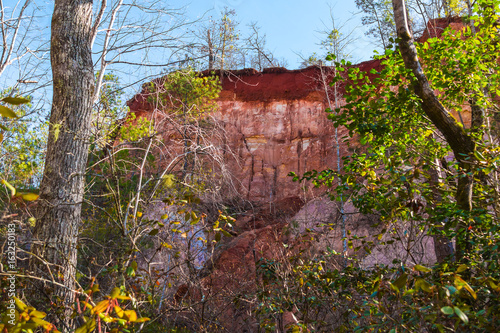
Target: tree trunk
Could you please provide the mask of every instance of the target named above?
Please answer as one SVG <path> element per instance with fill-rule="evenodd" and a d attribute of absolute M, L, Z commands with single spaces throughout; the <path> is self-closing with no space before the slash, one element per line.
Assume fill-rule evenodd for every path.
<path fill-rule="evenodd" d="M 211 38 L 210 34 L 210 30 L 207 30 L 207 40 L 209 56 L 209 63 L 208 68 L 210 71 L 214 70 L 214 62 L 215 58 L 214 53 L 214 49 Z"/>
<path fill-rule="evenodd" d="M 475 161 L 474 153 L 475 147 L 475 143 L 472 139 L 458 123 L 456 120 L 444 107 L 437 98 L 426 77 L 419 62 L 416 48 L 414 44 L 414 39 L 408 25 L 407 12 L 405 5 L 404 0 L 392 0 L 396 27 L 400 50 L 406 68 L 412 71 L 416 79 L 413 83 L 413 87 L 416 95 L 420 97 L 422 108 L 427 116 L 443 135 L 453 151 L 455 158 L 458 162 L 460 167 L 457 184 L 456 199 L 458 207 L 466 212 L 472 210 L 472 198 L 473 178 L 471 174 L 472 165 Z M 461 244 L 457 244 L 457 256 L 459 260 L 465 247 Z"/>
<path fill-rule="evenodd" d="M 53 98 L 44 174 L 40 187 L 40 195 L 32 251 L 35 256 L 31 260 L 30 265 L 36 275 L 54 279 L 66 287 L 46 286 L 53 288 L 53 296 L 61 299 L 65 302 L 66 310 L 58 322 L 70 328 L 71 305 L 75 302 L 75 278 L 77 259 L 77 242 L 81 216 L 81 207 L 84 190 L 84 176 L 87 160 L 90 129 L 90 121 L 94 83 L 93 67 L 91 53 L 92 0 L 55 0 L 51 29 L 51 62 L 53 77 Z"/>
<path fill-rule="evenodd" d="M 436 259 L 438 263 L 442 263 L 446 260 L 454 260 L 454 252 L 453 245 L 450 239 L 443 235 L 439 233 L 444 230 L 444 225 L 435 227 L 437 232 L 433 235 L 434 248 Z M 437 208 L 442 199 L 442 194 L 440 188 L 440 184 L 444 182 L 442 174 L 440 165 L 440 161 L 436 158 L 434 158 L 434 165 L 429 166 L 430 182 L 432 191 L 434 199 L 434 209 L 438 209 Z"/>

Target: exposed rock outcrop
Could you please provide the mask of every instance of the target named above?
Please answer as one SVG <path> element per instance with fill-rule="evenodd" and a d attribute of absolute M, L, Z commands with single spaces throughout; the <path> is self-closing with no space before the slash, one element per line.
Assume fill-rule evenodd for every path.
<path fill-rule="evenodd" d="M 227 329 L 235 331 L 255 331 L 257 323 L 246 306 L 228 305 L 237 295 L 254 292 L 259 285 L 258 263 L 262 260 L 277 261 L 299 252 L 307 252 L 310 258 L 326 248 L 351 255 L 357 247 L 364 266 L 371 267 L 376 264 L 390 265 L 395 256 L 403 260 L 411 253 L 411 261 L 425 264 L 434 262 L 433 240 L 422 232 L 402 223 L 396 226 L 378 225 L 378 216 L 358 214 L 350 202 L 345 203 L 343 218 L 338 205 L 322 195 L 325 189 L 305 189 L 303 184 L 293 181 L 288 174 L 293 171 L 299 175 L 312 170 L 336 169 L 338 160 L 347 155 L 355 144 L 348 145 L 343 139 L 348 134 L 345 128 L 336 129 L 326 116 L 325 109 L 335 106 L 328 83 L 332 73 L 330 68 L 309 67 L 301 70 L 287 70 L 283 68 L 268 69 L 261 72 L 251 69 L 225 72 L 222 78 L 222 91 L 217 102 L 220 109 L 212 116 L 224 131 L 224 138 L 215 142 L 226 145 L 232 153 L 224 155 L 224 160 L 240 197 L 255 204 L 255 209 L 239 216 L 232 227 L 237 237 L 223 241 L 205 265 L 200 283 L 195 287 L 182 285 L 175 297 L 179 302 L 191 298 L 200 304 L 209 298 L 213 309 L 225 303 L 221 316 L 233 324 Z M 147 88 L 128 103 L 131 111 L 140 116 L 149 116 L 153 108 L 147 97 Z M 400 241 L 388 246 L 364 250 L 364 241 L 385 241 L 389 236 L 375 237 L 384 228 L 397 235 Z M 460 27 L 461 20 L 438 21 L 425 32 L 440 31 L 434 35 L 440 36 L 443 28 L 451 23 Z M 372 60 L 357 65 L 362 71 L 381 70 L 380 60 Z M 346 248 L 344 230 L 351 230 L 356 239 Z M 292 323 L 297 320 L 292 312 L 285 312 L 286 317 L 283 321 Z M 338 96 L 337 106 L 345 102 Z M 466 123 L 469 116 L 463 115 Z M 342 94 L 343 86 L 337 90 Z"/>
<path fill-rule="evenodd" d="M 295 196 L 304 197 L 303 185 L 293 181 L 288 175 L 292 171 L 300 175 L 308 171 L 336 168 L 337 161 L 336 138 L 340 140 L 340 157 L 346 156 L 348 147 L 341 139 L 349 133 L 343 128 L 339 128 L 337 134 L 331 121 L 327 119 L 325 111 L 330 105 L 334 109 L 334 100 L 329 106 L 325 91 L 331 76 L 331 68 L 310 67 L 302 70 L 270 69 L 259 72 L 252 70 L 231 71 L 224 76 L 222 82 L 222 91 L 218 100 L 219 110 L 212 116 L 224 130 L 225 144 L 233 154 L 227 154 L 225 161 L 240 195 L 244 198 L 253 202 L 269 202 Z M 143 92 L 127 103 L 131 112 L 135 112 L 137 116 L 149 115 L 154 108 L 147 98 L 147 87 Z M 357 65 L 363 70 L 380 69 L 380 61 L 370 61 Z M 339 106 L 343 101 L 339 98 Z M 331 99 L 332 92 L 328 89 Z"/>

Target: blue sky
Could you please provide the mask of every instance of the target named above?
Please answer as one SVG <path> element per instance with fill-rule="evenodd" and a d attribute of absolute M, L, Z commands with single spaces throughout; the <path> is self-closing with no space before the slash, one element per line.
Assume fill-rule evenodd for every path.
<path fill-rule="evenodd" d="M 325 29 L 324 25 L 330 22 L 330 5 L 333 9 L 333 16 L 339 24 L 353 18 L 346 26 L 346 32 L 356 28 L 355 34 L 360 38 L 352 46 L 353 60 L 357 61 L 368 60 L 373 53 L 374 46 L 369 44 L 360 23 L 360 15 L 352 16 L 358 11 L 353 1 L 339 1 L 311 0 L 307 1 L 263 0 L 194 0 L 190 2 L 174 0 L 169 2 L 171 6 L 178 7 L 185 6 L 187 15 L 192 19 L 212 15 L 216 17 L 225 6 L 236 11 L 237 19 L 240 23 L 240 29 L 243 35 L 245 34 L 245 26 L 251 22 L 256 21 L 267 38 L 267 46 L 277 58 L 284 58 L 288 60 L 290 70 L 296 68 L 300 65 L 300 58 L 297 54 L 308 56 L 320 50 L 318 44 L 321 39 L 321 35 L 318 31 Z"/>
<path fill-rule="evenodd" d="M 325 24 L 330 24 L 330 7 L 332 7 L 335 20 L 339 24 L 351 19 L 342 32 L 347 33 L 353 30 L 358 38 L 352 45 L 350 52 L 354 63 L 369 59 L 373 54 L 374 46 L 368 43 L 368 38 L 364 36 L 364 32 L 360 22 L 361 15 L 352 15 L 358 11 L 353 1 L 327 0 L 310 0 L 306 2 L 299 1 L 270 0 L 160 0 L 160 4 L 175 8 L 183 8 L 187 16 L 187 21 L 193 21 L 203 18 L 207 19 L 211 16 L 218 18 L 224 7 L 234 9 L 242 37 L 248 36 L 247 24 L 255 21 L 261 28 L 261 33 L 267 36 L 267 48 L 279 59 L 285 58 L 288 64 L 287 68 L 294 69 L 299 67 L 301 60 L 300 55 L 307 57 L 314 52 L 321 54 L 319 43 L 324 36 L 317 31 L 326 29 Z M 48 59 L 48 42 L 50 35 L 50 20 L 53 2 L 49 0 L 37 0 L 34 5 L 37 11 L 37 29 L 30 33 L 33 38 L 30 48 L 35 49 L 37 44 L 46 43 L 44 56 L 45 62 L 38 67 L 36 62 L 32 63 L 39 71 L 38 77 L 34 78 L 39 84 L 28 84 L 21 87 L 28 94 L 32 93 L 29 89 L 38 87 L 44 83 L 50 83 L 50 69 Z M 120 77 L 120 82 L 124 85 L 132 85 L 125 89 L 127 98 L 141 89 L 141 83 L 161 75 L 162 67 L 152 67 L 120 65 L 108 69 Z M 5 87 L 12 86 L 24 69 L 23 65 L 15 63 L 0 77 L 0 83 Z M 43 95 L 36 98 L 41 101 L 45 95 L 48 104 L 50 97 L 50 85 L 36 92 Z M 167 57 L 167 61 L 160 63 L 166 63 L 170 60 L 178 60 L 174 57 L 169 59 L 169 51 L 159 54 Z M 140 54 L 134 59 L 140 63 Z M 186 26 L 186 29 L 193 29 L 193 26 Z M 95 60 L 99 59 L 96 53 Z M 137 0 L 138 5 L 142 2 Z"/>

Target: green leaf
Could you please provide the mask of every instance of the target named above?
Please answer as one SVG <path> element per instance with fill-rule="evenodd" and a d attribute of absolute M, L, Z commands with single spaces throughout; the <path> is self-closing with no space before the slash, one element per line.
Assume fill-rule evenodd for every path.
<path fill-rule="evenodd" d="M 30 102 L 30 100 L 25 98 L 19 97 L 6 97 L 1 99 L 3 100 L 1 101 L 14 105 L 26 104 Z"/>
<path fill-rule="evenodd" d="M 452 315 L 454 312 L 453 308 L 449 306 L 446 306 L 441 308 L 441 312 L 447 315 Z"/>
<path fill-rule="evenodd" d="M 120 294 L 120 288 L 116 287 L 112 290 L 112 291 L 110 295 L 110 296 L 112 299 L 116 299 Z"/>
<path fill-rule="evenodd" d="M 8 131 L 10 130 L 6 127 L 0 124 L 0 129 L 5 130 L 3 131 Z"/>
<path fill-rule="evenodd" d="M 126 270 L 126 275 L 132 277 L 134 277 L 136 274 L 137 266 L 137 262 L 135 261 L 134 260 Z"/>
<path fill-rule="evenodd" d="M 18 117 L 14 112 L 14 111 L 9 108 L 2 105 L 0 105 L 0 115 L 4 117 L 17 119 Z"/>
<path fill-rule="evenodd" d="M 159 230 L 158 229 L 154 229 L 150 231 L 149 234 L 150 236 L 154 236 L 158 234 L 159 232 Z"/>
<path fill-rule="evenodd" d="M 406 274 L 402 274 L 397 280 L 392 283 L 393 285 L 399 289 L 403 288 L 406 284 L 408 275 Z"/>
<path fill-rule="evenodd" d="M 453 307 L 454 311 L 457 315 L 464 323 L 468 324 L 469 321 L 467 315 L 461 311 L 458 307 Z"/>
<path fill-rule="evenodd" d="M 417 278 L 416 282 L 415 283 L 415 287 L 420 289 L 426 292 L 431 292 L 431 284 L 426 281 L 425 280 L 421 278 Z"/>
<path fill-rule="evenodd" d="M 462 264 L 457 268 L 456 273 L 460 273 L 468 269 L 468 266 L 464 264 Z"/>

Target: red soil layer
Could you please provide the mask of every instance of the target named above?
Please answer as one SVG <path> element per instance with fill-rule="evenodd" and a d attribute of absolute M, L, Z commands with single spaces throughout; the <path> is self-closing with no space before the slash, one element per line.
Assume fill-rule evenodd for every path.
<path fill-rule="evenodd" d="M 330 82 L 333 76 L 333 67 L 329 67 L 325 66 L 321 68 L 317 66 L 312 66 L 304 69 L 294 70 L 288 70 L 284 68 L 272 68 L 266 69 L 261 72 L 254 69 L 245 69 L 241 70 L 225 71 L 222 81 L 222 91 L 218 100 L 229 100 L 248 101 L 269 102 L 275 100 L 299 100 L 322 99 L 323 84 L 321 80 L 322 76 L 322 71 L 327 83 Z M 154 106 L 147 101 L 148 91 L 147 86 L 143 86 L 141 93 L 136 95 L 126 103 L 135 114 L 139 117 L 144 112 L 151 112 Z M 382 69 L 381 60 L 369 60 L 353 66 L 369 73 L 372 68 L 378 71 Z M 202 75 L 214 75 L 219 76 L 220 72 L 216 71 L 211 74 L 206 70 Z M 344 93 L 343 87 L 340 87 L 339 93 Z"/>

